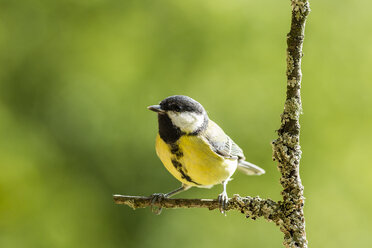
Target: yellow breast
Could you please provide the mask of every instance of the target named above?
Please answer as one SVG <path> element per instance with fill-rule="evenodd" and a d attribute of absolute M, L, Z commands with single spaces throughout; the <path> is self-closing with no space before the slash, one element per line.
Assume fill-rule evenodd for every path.
<path fill-rule="evenodd" d="M 234 173 L 237 167 L 237 160 L 231 159 L 226 159 L 220 156 L 211 150 L 211 148 L 204 138 L 197 136 L 183 136 L 173 145 L 166 144 L 158 135 L 156 139 L 156 152 L 162 162 L 169 172 L 178 180 L 187 185 L 202 187 L 212 186 L 218 184 L 227 179 Z"/>

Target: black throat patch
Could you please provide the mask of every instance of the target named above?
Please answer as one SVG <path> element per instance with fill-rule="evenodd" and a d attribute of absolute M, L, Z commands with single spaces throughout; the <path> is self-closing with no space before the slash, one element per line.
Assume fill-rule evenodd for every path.
<path fill-rule="evenodd" d="M 174 143 L 175 142 L 184 134 L 178 127 L 174 126 L 171 120 L 168 116 L 167 114 L 158 114 L 158 118 L 159 132 L 160 137 L 168 144 Z"/>

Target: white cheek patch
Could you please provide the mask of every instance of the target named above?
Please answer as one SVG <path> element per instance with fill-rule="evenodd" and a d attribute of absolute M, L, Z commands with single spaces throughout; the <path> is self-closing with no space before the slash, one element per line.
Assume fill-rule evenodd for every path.
<path fill-rule="evenodd" d="M 171 120 L 174 125 L 181 129 L 181 131 L 188 133 L 191 133 L 202 127 L 202 126 L 204 122 L 204 115 L 195 113 L 187 112 L 178 113 L 178 112 L 169 111 L 168 114 Z"/>

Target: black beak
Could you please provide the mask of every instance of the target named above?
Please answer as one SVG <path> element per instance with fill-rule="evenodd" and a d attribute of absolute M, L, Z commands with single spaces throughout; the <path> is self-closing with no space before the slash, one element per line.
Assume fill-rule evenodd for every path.
<path fill-rule="evenodd" d="M 152 106 L 148 106 L 147 108 L 152 111 L 159 113 L 165 113 L 165 111 L 161 109 L 160 105 L 150 105 Z"/>

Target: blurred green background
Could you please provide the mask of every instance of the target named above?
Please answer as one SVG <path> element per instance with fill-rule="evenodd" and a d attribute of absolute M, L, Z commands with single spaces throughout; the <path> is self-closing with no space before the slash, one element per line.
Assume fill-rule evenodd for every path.
<path fill-rule="evenodd" d="M 157 217 L 147 209 L 133 210 L 125 206 L 113 205 L 112 194 L 150 195 L 155 192 L 168 192 L 180 184 L 167 172 L 155 154 L 154 141 L 157 130 L 156 116 L 145 108 L 173 94 L 189 95 L 203 104 L 212 118 L 243 148 L 248 159 L 264 168 L 268 173 L 260 177 L 249 177 L 236 173 L 228 186 L 228 193 L 280 199 L 279 173 L 271 159 L 271 140 L 275 139 L 284 102 L 286 82 L 286 37 L 290 22 L 290 1 L 214 0 L 122 0 L 0 0 L 0 247 L 238 247 L 281 247 L 283 236 L 276 226 L 261 219 L 254 221 L 245 219 L 240 213 L 230 212 L 226 218 L 218 212 L 203 209 L 167 210 Z M 372 98 L 372 62 L 371 1 L 324 1 L 314 0 L 306 29 L 303 64 L 303 107 L 301 141 L 303 152 L 301 175 L 305 190 L 306 202 L 305 211 L 308 239 L 311 247 L 365 247 L 372 242 L 371 156 Z M 181 196 L 215 198 L 221 191 L 221 185 L 208 190 L 194 188 Z"/>

